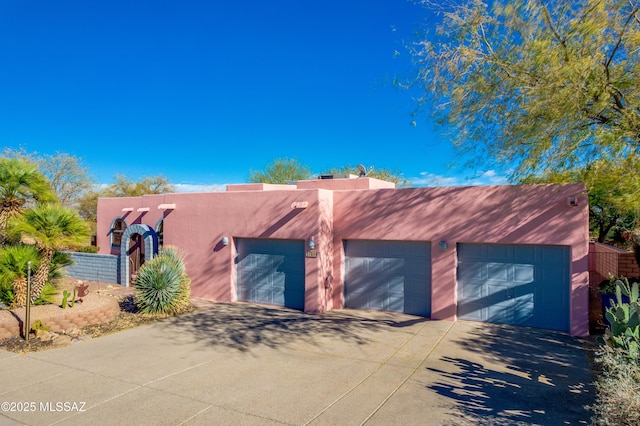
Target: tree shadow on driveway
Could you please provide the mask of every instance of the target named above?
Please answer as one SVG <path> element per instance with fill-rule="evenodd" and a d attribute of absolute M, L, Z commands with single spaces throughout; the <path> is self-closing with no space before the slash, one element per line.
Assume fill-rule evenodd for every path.
<path fill-rule="evenodd" d="M 376 333 L 404 328 L 410 333 L 410 327 L 429 320 L 426 318 L 382 312 L 348 311 L 334 310 L 321 314 L 311 314 L 289 309 L 241 303 L 218 303 L 191 314 L 168 319 L 161 322 L 163 330 L 174 334 L 176 342 L 197 341 L 207 345 L 224 346 L 245 352 L 256 346 L 278 348 L 295 341 L 303 341 L 308 344 L 320 346 L 329 339 L 361 345 L 371 342 L 372 333 Z"/>
<path fill-rule="evenodd" d="M 491 324 L 480 324 L 462 339 L 453 340 L 452 356 L 441 356 L 438 368 L 426 368 L 437 375 L 433 384 L 426 384 L 428 388 L 447 398 L 459 415 L 471 419 L 480 424 L 504 425 L 521 424 L 590 424 L 590 413 L 587 406 L 594 403 L 594 389 L 591 373 L 582 340 L 560 332 L 546 330 Z M 464 354 L 476 354 L 468 357 Z"/>

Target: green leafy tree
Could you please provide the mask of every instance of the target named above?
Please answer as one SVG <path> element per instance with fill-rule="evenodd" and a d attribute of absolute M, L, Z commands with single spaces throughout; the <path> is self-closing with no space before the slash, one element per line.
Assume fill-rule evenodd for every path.
<path fill-rule="evenodd" d="M 19 215 L 26 207 L 36 202 L 45 202 L 55 200 L 55 195 L 47 179 L 38 169 L 36 165 L 14 158 L 0 158 L 0 244 L 4 244 L 7 224 L 10 219 Z"/>
<path fill-rule="evenodd" d="M 382 168 L 380 169 L 374 168 L 369 170 L 366 176 L 395 183 L 397 187 L 407 187 L 411 186 L 409 181 L 403 176 L 401 172 Z M 321 174 L 329 174 L 338 175 L 349 174 L 359 176 L 360 172 L 357 166 L 350 165 L 341 167 L 328 169 Z"/>
<path fill-rule="evenodd" d="M 636 172 L 640 167 L 640 157 L 633 156 L 614 163 L 604 160 L 599 160 L 579 169 L 549 171 L 541 176 L 532 176 L 522 179 L 521 183 L 555 183 L 584 182 L 588 192 L 591 231 L 595 234 L 599 242 L 604 242 L 612 230 L 617 229 L 621 231 L 627 228 L 634 228 L 637 223 L 637 206 L 640 206 L 640 175 Z"/>
<path fill-rule="evenodd" d="M 81 217 L 90 222 L 95 223 L 97 219 L 97 203 L 99 197 L 116 197 L 139 196 L 147 194 L 159 194 L 175 192 L 175 188 L 168 179 L 162 176 L 146 177 L 138 181 L 122 175 L 116 175 L 112 183 L 101 189 L 87 190 L 79 200 L 78 198 L 77 209 Z"/>
<path fill-rule="evenodd" d="M 116 175 L 113 182 L 99 192 L 101 197 L 120 197 L 141 196 L 147 194 L 159 194 L 175 192 L 175 187 L 171 185 L 168 179 L 162 176 L 146 177 L 138 181 L 132 179 L 123 175 Z"/>
<path fill-rule="evenodd" d="M 640 149 L 640 2 L 625 0 L 497 0 L 493 1 L 471 0 L 443 9 L 444 22 L 435 31 L 413 45 L 418 72 L 416 82 L 423 90 L 425 102 L 440 121 L 452 128 L 451 137 L 460 151 L 473 161 L 498 161 L 521 175 L 549 170 L 580 167 L 599 159 L 614 161 L 626 158 Z M 438 2 L 424 1 L 432 7 Z"/>
<path fill-rule="evenodd" d="M 74 244 L 83 242 L 89 232 L 88 227 L 75 211 L 57 204 L 49 203 L 39 205 L 26 211 L 20 216 L 12 219 L 8 227 L 9 232 L 18 234 L 24 237 L 33 239 L 40 256 L 40 262 L 33 276 L 33 281 L 31 297 L 34 301 L 40 294 L 51 272 L 51 265 L 56 251 L 63 250 Z"/>
<path fill-rule="evenodd" d="M 264 170 L 258 171 L 251 171 L 249 177 L 249 183 L 257 183 L 286 184 L 293 181 L 309 179 L 311 173 L 308 167 L 300 163 L 294 159 L 280 158 L 267 165 Z"/>
<path fill-rule="evenodd" d="M 101 195 L 99 190 L 90 190 L 83 195 L 78 201 L 78 212 L 81 217 L 89 222 L 93 223 L 97 223 L 97 207 L 98 199 Z"/>
<path fill-rule="evenodd" d="M 40 172 L 48 179 L 51 186 L 57 196 L 58 201 L 64 206 L 71 208 L 77 209 L 79 201 L 85 194 L 93 188 L 93 183 L 88 170 L 82 163 L 81 159 L 77 157 L 66 153 L 58 152 L 53 155 L 44 154 L 42 155 L 36 152 L 30 153 L 22 148 L 17 150 L 7 149 L 3 150 L 3 156 L 10 158 L 16 158 L 37 165 Z"/>

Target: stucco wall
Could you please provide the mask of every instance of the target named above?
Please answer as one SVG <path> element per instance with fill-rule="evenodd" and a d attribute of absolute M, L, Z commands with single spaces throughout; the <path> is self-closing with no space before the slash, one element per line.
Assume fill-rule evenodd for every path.
<path fill-rule="evenodd" d="M 318 256 L 305 258 L 306 284 L 305 311 L 316 312 L 343 306 L 343 241 L 350 239 L 429 241 L 432 246 L 432 319 L 456 319 L 456 243 L 490 243 L 563 245 L 571 247 L 571 334 L 583 335 L 588 333 L 588 210 L 584 186 L 580 184 L 560 185 L 379 189 L 355 189 L 348 190 L 312 189 L 166 194 L 130 198 L 100 199 L 98 205 L 98 245 L 103 253 L 109 253 L 109 227 L 114 217 L 123 215 L 128 224 L 143 223 L 153 226 L 164 216 L 164 244 L 178 246 L 186 255 L 187 271 L 192 278 L 192 295 L 219 301 L 235 301 L 235 238 L 272 238 L 304 240 L 314 237 Z M 175 210 L 158 210 L 160 204 L 175 204 Z M 450 247 L 442 253 L 437 246 L 443 239 Z M 569 206 L 568 197 L 578 197 L 578 206 Z M 342 188 L 348 183 L 333 181 L 333 187 Z M 229 246 L 222 245 L 221 238 L 229 237 Z M 360 186 L 366 181 L 353 180 Z M 133 211 L 122 212 L 123 207 Z"/>
<path fill-rule="evenodd" d="M 556 185 L 384 189 L 369 191 L 336 191 L 334 195 L 335 217 L 334 246 L 341 246 L 343 240 L 354 239 L 431 241 L 432 247 L 432 319 L 456 319 L 456 285 L 457 243 L 549 244 L 570 246 L 572 258 L 571 271 L 571 334 L 581 335 L 588 334 L 588 210 L 584 186 L 580 184 Z M 337 252 L 333 262 L 340 271 L 335 274 L 334 306 L 343 306 L 343 254 Z M 568 197 L 579 197 L 578 206 L 569 206 Z M 438 248 L 439 241 L 447 241 L 448 249 L 443 252 Z"/>
<path fill-rule="evenodd" d="M 164 216 L 164 244 L 179 247 L 185 255 L 185 264 L 192 281 L 192 295 L 219 301 L 235 301 L 235 238 L 267 238 L 307 240 L 312 236 L 316 236 L 319 246 L 328 247 L 325 243 L 327 230 L 321 231 L 322 224 L 329 228 L 331 209 L 331 193 L 324 190 L 286 190 L 282 191 L 260 191 L 168 194 L 128 198 L 100 199 L 98 205 L 97 245 L 101 248 L 101 252 L 109 252 L 109 226 L 114 215 L 123 215 L 122 207 L 133 207 L 134 211 L 127 214 L 125 219 L 129 225 L 133 223 L 145 223 L 154 227 L 158 219 Z M 327 308 L 323 280 L 319 276 L 328 274 L 325 259 L 320 257 L 305 260 L 308 278 L 305 310 L 309 312 L 321 312 Z M 158 210 L 158 204 L 176 203 L 175 210 Z M 306 203 L 307 208 L 292 208 L 293 203 Z M 223 246 L 221 242 L 223 235 L 231 240 L 228 246 Z M 138 208 L 150 207 L 148 212 L 137 212 Z"/>

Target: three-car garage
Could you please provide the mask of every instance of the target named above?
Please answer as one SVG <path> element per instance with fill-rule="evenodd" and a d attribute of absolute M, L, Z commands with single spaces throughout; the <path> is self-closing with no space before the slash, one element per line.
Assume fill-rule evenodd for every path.
<path fill-rule="evenodd" d="M 457 318 L 467 320 L 518 325 L 568 331 L 570 318 L 569 294 L 570 290 L 570 248 L 564 246 L 461 243 L 457 245 Z M 431 242 L 412 241 L 346 240 L 343 242 L 344 256 L 344 306 L 350 308 L 404 313 L 429 317 L 431 313 L 432 282 L 431 269 Z M 237 299 L 242 301 L 268 304 L 304 310 L 305 284 L 304 240 L 237 239 Z"/>

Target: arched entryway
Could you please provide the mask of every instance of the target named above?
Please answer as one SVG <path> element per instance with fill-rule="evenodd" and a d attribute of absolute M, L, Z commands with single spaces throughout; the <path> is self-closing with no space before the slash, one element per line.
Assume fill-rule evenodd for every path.
<path fill-rule="evenodd" d="M 140 224 L 135 224 L 128 227 L 122 235 L 122 242 L 120 258 L 120 282 L 122 286 L 129 287 L 132 280 L 132 276 L 144 262 L 152 259 L 158 251 L 158 240 L 156 232 L 148 225 Z"/>

